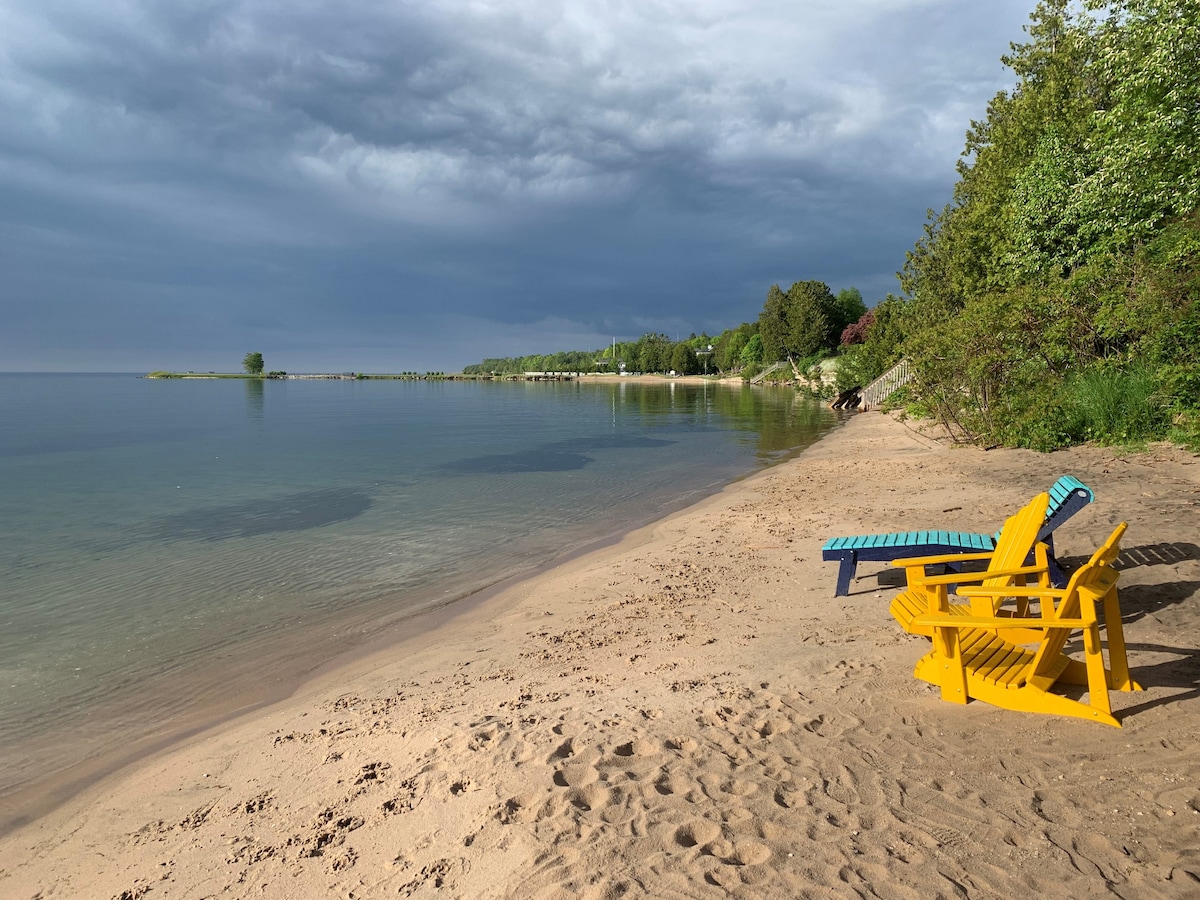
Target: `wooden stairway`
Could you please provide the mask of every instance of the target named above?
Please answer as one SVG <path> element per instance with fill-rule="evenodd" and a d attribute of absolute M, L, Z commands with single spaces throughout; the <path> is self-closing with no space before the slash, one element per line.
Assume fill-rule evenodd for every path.
<path fill-rule="evenodd" d="M 860 409 L 864 411 L 878 407 L 892 394 L 911 381 L 913 375 L 909 360 L 903 359 L 862 390 Z"/>

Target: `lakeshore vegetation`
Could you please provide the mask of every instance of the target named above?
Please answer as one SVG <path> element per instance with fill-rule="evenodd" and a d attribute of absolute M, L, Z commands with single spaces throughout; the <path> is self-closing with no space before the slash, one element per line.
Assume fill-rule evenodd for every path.
<path fill-rule="evenodd" d="M 615 370 L 692 374 L 704 371 L 752 375 L 781 360 L 795 376 L 823 357 L 837 356 L 837 387 L 844 389 L 867 383 L 904 357 L 915 375 L 901 397 L 915 412 L 938 419 L 957 440 L 1049 450 L 1089 440 L 1124 444 L 1165 437 L 1200 448 L 1200 152 L 1200 0 L 1045 0 L 1032 11 L 1025 43 L 1013 44 L 1002 62 L 1015 73 L 1015 86 L 994 96 L 981 120 L 970 122 L 951 202 L 929 217 L 898 275 L 900 289 L 866 308 L 853 288 L 835 295 L 821 281 L 798 281 L 786 290 L 772 284 L 757 321 L 675 342 L 660 333 L 594 350 L 484 360 L 464 373 Z"/>

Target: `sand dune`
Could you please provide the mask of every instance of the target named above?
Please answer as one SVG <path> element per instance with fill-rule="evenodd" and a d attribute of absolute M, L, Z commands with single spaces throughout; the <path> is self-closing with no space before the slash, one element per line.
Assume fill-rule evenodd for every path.
<path fill-rule="evenodd" d="M 1200 897 L 1200 468 L 1195 456 L 1167 447 L 1123 458 L 1106 449 L 1082 448 L 1049 455 L 943 447 L 882 414 L 862 414 L 803 455 L 586 557 L 508 589 L 422 637 L 331 674 L 275 708 L 221 728 L 113 776 L 60 809 L 0 842 L 0 895 L 6 897 L 918 897 L 1115 896 L 1133 898 Z M 1121 593 L 1133 673 L 1146 692 L 1112 695 L 1122 730 L 1077 720 L 947 704 L 910 673 L 927 642 L 901 633 L 886 612 L 900 573 L 864 563 L 849 597 L 833 597 L 836 566 L 820 562 L 820 545 L 831 535 L 931 526 L 988 530 L 1064 472 L 1092 485 L 1098 499 L 1058 532 L 1059 555 L 1072 562 L 1087 556 L 1119 521 L 1129 521 Z"/>

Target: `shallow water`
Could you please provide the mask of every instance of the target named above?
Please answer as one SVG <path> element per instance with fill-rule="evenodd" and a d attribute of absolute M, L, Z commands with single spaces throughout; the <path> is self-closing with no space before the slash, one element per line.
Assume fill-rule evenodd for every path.
<path fill-rule="evenodd" d="M 656 517 L 813 442 L 839 422 L 835 414 L 786 390 L 672 383 L 151 380 L 121 375 L 8 375 L 0 380 L 0 791 L 108 749 L 258 700 L 409 617 Z"/>

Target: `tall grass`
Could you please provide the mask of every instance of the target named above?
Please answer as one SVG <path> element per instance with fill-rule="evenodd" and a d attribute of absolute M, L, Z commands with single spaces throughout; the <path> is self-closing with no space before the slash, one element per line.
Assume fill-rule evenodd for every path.
<path fill-rule="evenodd" d="M 1100 366 L 1088 369 L 1069 381 L 1066 387 L 1064 410 L 1067 421 L 1067 430 L 1079 439 L 1094 440 L 1104 443 L 1131 443 L 1163 436 L 1168 426 L 1168 415 L 1154 371 L 1148 365 L 1134 365 L 1121 370 Z"/>

